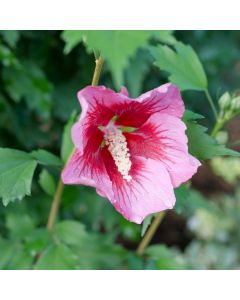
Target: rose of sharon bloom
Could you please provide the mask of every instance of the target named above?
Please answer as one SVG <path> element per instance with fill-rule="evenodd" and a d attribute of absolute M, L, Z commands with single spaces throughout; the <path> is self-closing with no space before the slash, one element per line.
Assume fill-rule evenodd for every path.
<path fill-rule="evenodd" d="M 173 208 L 175 201 L 175 197 L 173 189 L 191 178 L 201 163 L 188 153 L 187 138 L 185 134 L 186 126 L 181 120 L 184 110 L 184 105 L 178 88 L 171 84 L 165 84 L 140 96 L 135 99 L 129 98 L 127 90 L 123 87 L 119 94 L 103 86 L 94 87 L 88 86 L 77 93 L 82 108 L 82 112 L 79 121 L 72 127 L 72 137 L 76 150 L 62 172 L 62 181 L 66 184 L 81 184 L 95 187 L 97 192 L 100 196 L 108 198 L 117 211 L 121 213 L 126 219 L 140 224 L 147 215 L 167 209 Z"/>

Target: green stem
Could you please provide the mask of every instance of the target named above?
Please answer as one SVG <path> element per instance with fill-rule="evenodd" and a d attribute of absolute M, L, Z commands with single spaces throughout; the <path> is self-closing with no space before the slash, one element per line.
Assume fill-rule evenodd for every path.
<path fill-rule="evenodd" d="M 214 115 L 214 116 L 217 121 L 218 117 L 218 114 L 212 98 L 208 90 L 206 90 L 208 89 L 204 90 L 206 96 L 208 100 Z"/>
<path fill-rule="evenodd" d="M 137 253 L 137 254 L 141 255 L 145 252 L 144 251 L 151 241 L 157 229 L 160 224 L 166 213 L 166 211 L 164 211 L 157 213 L 157 214 L 143 238 L 138 247 L 136 251 Z"/>
<path fill-rule="evenodd" d="M 52 203 L 48 219 L 47 225 L 47 229 L 50 231 L 52 231 L 58 212 L 62 196 L 63 191 L 64 189 L 64 185 L 61 179 L 61 177 L 58 182 L 56 190 Z M 95 60 L 95 68 L 92 81 L 92 86 L 96 86 L 98 83 L 102 67 L 104 61 L 103 60 L 101 56 Z M 67 161 L 70 159 L 74 151 L 74 149 L 73 149 Z"/>
<path fill-rule="evenodd" d="M 220 129 L 222 128 L 225 123 L 226 122 L 224 122 L 221 120 L 217 120 L 217 122 L 216 122 L 214 127 L 211 133 L 211 136 L 215 138 Z"/>
<path fill-rule="evenodd" d="M 98 57 L 95 61 L 95 68 L 92 81 L 92 86 L 94 86 L 98 85 L 99 80 L 101 72 L 102 66 L 104 61 L 102 57 L 100 55 L 99 58 Z"/>
<path fill-rule="evenodd" d="M 60 204 L 61 199 L 64 188 L 64 184 L 62 183 L 61 178 L 60 178 L 58 182 L 56 190 L 52 203 L 48 219 L 47 225 L 47 229 L 50 231 L 51 231 L 54 225 L 55 221 L 58 211 Z"/>

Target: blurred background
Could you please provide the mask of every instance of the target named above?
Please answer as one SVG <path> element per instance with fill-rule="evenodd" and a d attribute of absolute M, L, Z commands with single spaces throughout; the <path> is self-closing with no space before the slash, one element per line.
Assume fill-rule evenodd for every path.
<path fill-rule="evenodd" d="M 187 200 L 181 195 L 174 210 L 168 211 L 143 257 L 136 256 L 135 251 L 141 239 L 142 227 L 124 220 L 112 207 L 108 201 L 98 196 L 92 188 L 80 186 L 69 186 L 65 188 L 59 214 L 59 220 L 75 220 L 74 238 L 80 243 L 70 249 L 64 246 L 51 245 L 53 237 L 49 236 L 45 228 L 52 198 L 41 186 L 41 168 L 37 167 L 32 186 L 32 195 L 5 207 L 0 202 L 0 269 L 121 269 L 240 269 L 240 190 L 239 186 L 240 166 L 240 158 L 218 157 L 203 164 L 192 181 L 190 196 Z M 5 147 L 28 151 L 40 148 L 45 149 L 59 156 L 61 145 L 63 128 L 74 112 L 79 113 L 80 109 L 76 96 L 77 91 L 90 84 L 94 68 L 94 56 L 86 50 L 85 46 L 81 43 L 68 55 L 63 54 L 64 45 L 60 31 L 0 31 L 0 147 Z M 218 99 L 226 90 L 237 92 L 240 86 L 240 31 L 174 31 L 175 38 L 193 47 L 201 60 L 209 80 L 209 88 L 214 99 Z M 167 82 L 168 74 L 153 66 L 153 60 L 146 48 L 139 48 L 124 72 L 124 83 L 133 97 Z M 214 121 L 209 106 L 203 93 L 187 91 L 182 94 L 186 107 L 206 117 L 201 123 L 211 129 Z M 235 117 L 225 128 L 228 135 L 228 146 L 236 150 L 240 150 L 239 117 Z M 100 83 L 115 89 L 108 64 L 104 64 Z M 46 171 L 50 174 L 54 186 L 60 171 L 47 167 Z M 44 250 L 46 260 L 38 260 Z"/>

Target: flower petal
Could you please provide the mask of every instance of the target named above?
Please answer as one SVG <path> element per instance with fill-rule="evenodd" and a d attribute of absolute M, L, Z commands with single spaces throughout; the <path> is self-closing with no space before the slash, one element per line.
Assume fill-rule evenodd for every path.
<path fill-rule="evenodd" d="M 110 89 L 100 86 L 95 87 L 89 86 L 79 91 L 78 96 L 82 109 L 81 118 L 73 130 L 73 141 L 78 148 L 83 149 L 84 147 L 83 141 L 94 132 L 92 128 L 100 125 L 104 126 L 111 120 L 113 116 L 117 116 L 116 125 L 135 127 L 139 127 L 153 114 L 157 112 L 163 112 L 178 117 L 182 117 L 184 110 L 184 105 L 179 90 L 175 85 L 169 84 L 165 84 L 142 95 L 135 99 L 129 98 L 127 90 L 124 87 L 119 94 Z"/>
<path fill-rule="evenodd" d="M 118 93 L 104 87 L 96 87 L 88 86 L 78 93 L 79 100 L 82 107 L 82 112 L 79 122 L 72 127 L 72 137 L 77 149 L 62 172 L 62 181 L 67 184 L 83 184 L 95 187 L 98 194 L 109 199 L 116 209 L 128 220 L 139 223 L 149 214 L 173 207 L 175 200 L 173 188 L 190 178 L 196 171 L 200 164 L 197 159 L 188 154 L 187 141 L 184 124 L 179 118 L 183 115 L 184 105 L 178 88 L 171 84 L 167 84 L 142 95 L 136 99 L 129 98 L 125 88 Z M 135 131 L 123 133 L 126 137 L 131 156 L 130 157 L 132 164 L 129 174 L 132 179 L 127 182 L 120 174 L 112 157 L 106 146 L 102 142 L 104 137 L 100 126 L 107 126 L 114 116 L 115 125 L 139 128 Z"/>
<path fill-rule="evenodd" d="M 105 166 L 102 159 L 101 160 L 101 155 L 96 155 L 86 154 L 82 155 L 80 151 L 76 150 L 62 172 L 61 177 L 64 184 L 80 184 L 89 186 L 96 187 L 97 192 L 102 196 L 109 197 L 107 198 L 113 197 L 112 184 L 106 171 Z"/>
<path fill-rule="evenodd" d="M 136 155 L 161 161 L 165 165 L 170 175 L 174 187 L 178 187 L 182 183 L 190 179 L 196 172 L 198 167 L 201 165 L 200 162 L 188 153 L 187 137 L 185 133 L 186 126 L 181 120 L 173 116 L 162 113 L 156 113 L 149 118 L 138 130 L 132 133 L 125 133 L 131 155 Z"/>
<path fill-rule="evenodd" d="M 140 96 L 136 99 L 138 101 L 145 105 L 151 105 L 152 107 L 152 113 L 159 112 L 165 113 L 173 116 L 181 118 L 183 116 L 184 110 L 184 105 L 183 101 L 181 97 L 180 91 L 178 87 L 170 83 L 165 84 L 159 87 L 145 93 Z"/>
<path fill-rule="evenodd" d="M 89 139 L 95 135 L 99 131 L 98 126 L 103 126 L 107 125 L 110 120 L 116 115 L 116 109 L 113 108 L 117 105 L 115 104 L 126 106 L 131 101 L 126 95 L 127 91 L 124 87 L 120 93 L 116 93 L 110 89 L 108 89 L 103 86 L 99 86 L 95 87 L 91 86 L 88 86 L 78 92 L 78 96 L 82 111 L 79 121 L 73 126 L 72 131 L 72 138 L 75 145 L 79 150 L 83 153 L 84 148 Z"/>
<path fill-rule="evenodd" d="M 120 92 L 120 94 L 124 95 L 128 97 L 129 95 L 128 91 L 126 87 L 122 86 Z"/>
<path fill-rule="evenodd" d="M 174 85 L 169 83 L 161 86 L 146 93 L 135 99 L 133 99 L 129 106 L 124 105 L 120 105 L 116 104 L 114 108 L 117 112 L 118 117 L 117 123 L 118 125 L 134 127 L 139 127 L 153 114 L 159 112 L 165 113 L 176 117 L 181 118 L 184 112 L 184 105 L 179 89 Z"/>
<path fill-rule="evenodd" d="M 104 157 L 105 157 L 105 164 L 110 178 L 112 182 L 114 195 L 109 199 L 112 203 L 117 211 L 118 211 L 127 219 L 136 223 L 141 223 L 147 215 L 167 209 L 172 208 L 175 203 L 175 197 L 170 177 L 165 167 L 161 162 L 141 157 L 132 157 L 132 167 L 130 173 L 132 180 L 128 182 L 122 178 L 121 174 L 117 170 L 113 160 L 106 150 Z"/>

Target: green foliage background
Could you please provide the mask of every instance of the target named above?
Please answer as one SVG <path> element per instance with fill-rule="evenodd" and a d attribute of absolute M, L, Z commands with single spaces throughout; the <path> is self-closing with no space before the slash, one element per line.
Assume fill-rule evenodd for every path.
<path fill-rule="evenodd" d="M 213 158 L 217 155 L 238 155 L 208 135 L 215 121 L 204 93 L 209 89 L 216 104 L 218 99 L 227 90 L 235 93 L 239 88 L 240 76 L 239 57 L 240 35 L 238 31 L 227 32 L 221 31 L 89 31 L 0 31 L 0 197 L 3 201 L 0 205 L 0 269 L 229 269 L 240 267 L 239 243 L 240 237 L 238 230 L 240 210 L 238 182 L 239 170 L 239 158 Z M 132 97 L 163 84 L 169 79 L 181 88 L 186 108 L 205 117 L 189 112 L 185 115 L 190 152 L 203 161 L 210 158 L 213 170 L 221 180 L 230 181 L 231 193 L 222 191 L 205 194 L 201 190 L 185 185 L 176 190 L 177 202 L 176 208 L 166 216 L 151 244 L 146 250 L 143 257 L 137 256 L 135 250 L 141 239 L 141 226 L 126 221 L 115 211 L 107 200 L 98 196 L 92 188 L 80 186 L 69 186 L 65 188 L 57 222 L 52 234 L 47 233 L 46 226 L 49 211 L 61 168 L 71 151 L 70 129 L 80 112 L 76 94 L 78 90 L 90 84 L 94 68 L 94 51 L 96 56 L 101 52 L 105 59 L 100 83 L 117 90 L 123 85 L 127 87 Z M 230 173 L 221 171 L 224 167 L 229 171 L 229 163 L 235 166 Z M 167 239 L 166 235 L 176 237 L 171 240 Z M 147 228 L 148 220 L 146 220 L 143 232 Z"/>

